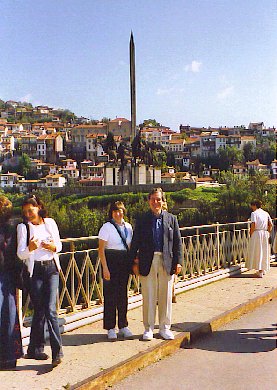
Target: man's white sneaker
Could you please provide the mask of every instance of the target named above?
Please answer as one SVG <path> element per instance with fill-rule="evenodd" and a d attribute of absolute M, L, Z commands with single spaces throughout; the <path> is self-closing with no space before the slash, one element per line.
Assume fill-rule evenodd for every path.
<path fill-rule="evenodd" d="M 152 330 L 147 331 L 146 329 L 143 334 L 143 340 L 146 341 L 151 341 L 153 338 L 153 334 Z"/>
<path fill-rule="evenodd" d="M 113 328 L 114 329 L 109 329 L 107 333 L 108 339 L 112 341 L 115 341 L 117 339 L 117 335 L 115 329 Z"/>
<path fill-rule="evenodd" d="M 174 338 L 174 334 L 168 329 L 163 329 L 165 330 L 160 330 L 159 333 L 164 340 L 173 340 Z"/>
<path fill-rule="evenodd" d="M 133 336 L 133 335 L 129 328 L 127 327 L 126 327 L 119 329 L 118 336 L 119 337 L 128 338 L 132 338 Z"/>

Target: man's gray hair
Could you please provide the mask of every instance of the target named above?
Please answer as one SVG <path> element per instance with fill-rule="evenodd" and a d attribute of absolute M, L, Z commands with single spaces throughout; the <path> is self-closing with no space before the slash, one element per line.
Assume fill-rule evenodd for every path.
<path fill-rule="evenodd" d="M 153 188 L 149 193 L 148 196 L 148 200 L 150 199 L 151 195 L 156 194 L 154 193 L 160 192 L 162 197 L 162 201 L 165 202 L 166 200 L 165 194 L 163 190 L 161 189 L 163 188 L 158 187 L 157 188 Z"/>

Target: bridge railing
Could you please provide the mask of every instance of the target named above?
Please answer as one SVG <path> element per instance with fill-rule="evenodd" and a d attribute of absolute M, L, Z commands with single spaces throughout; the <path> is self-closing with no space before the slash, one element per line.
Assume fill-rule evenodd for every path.
<path fill-rule="evenodd" d="M 243 263 L 246 257 L 247 249 L 249 238 L 250 222 L 238 222 L 236 223 L 203 225 L 180 228 L 182 239 L 184 255 L 184 266 L 181 273 L 178 277 L 180 281 L 196 278 L 234 265 L 238 265 Z M 91 236 L 89 237 L 72 238 L 62 239 L 64 251 L 59 254 L 62 269 L 60 273 L 60 287 L 58 297 L 58 307 L 60 315 L 94 307 L 103 303 L 103 284 L 100 260 L 98 256 L 98 236 Z M 32 313 L 28 297 L 19 294 L 18 300 L 19 308 L 22 308 L 22 319 L 29 317 Z M 128 287 L 129 297 L 140 293 L 140 284 L 138 276 L 131 275 L 129 279 Z"/>

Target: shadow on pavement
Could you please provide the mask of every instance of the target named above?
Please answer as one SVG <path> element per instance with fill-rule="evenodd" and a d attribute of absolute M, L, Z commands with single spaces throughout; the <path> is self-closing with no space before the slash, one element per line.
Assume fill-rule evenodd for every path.
<path fill-rule="evenodd" d="M 188 348 L 220 352 L 239 353 L 256 353 L 273 351 L 276 347 L 276 340 L 277 334 L 273 331 L 276 331 L 276 326 L 271 328 L 251 329 L 225 330 L 216 331 L 210 335 L 195 342 Z"/>
<path fill-rule="evenodd" d="M 51 372 L 53 369 L 52 364 L 50 363 L 46 364 L 38 365 L 40 364 L 35 364 L 29 365 L 31 364 L 21 366 L 17 366 L 16 370 L 14 371 L 37 371 L 37 375 L 42 375 Z"/>
<path fill-rule="evenodd" d="M 173 323 L 171 326 L 171 330 L 178 332 L 193 332 L 198 329 L 201 328 L 201 333 L 203 333 L 203 331 L 207 333 L 210 333 L 211 331 L 211 327 L 209 323 L 208 322 L 204 323 L 206 322 L 181 322 L 179 323 Z"/>
<path fill-rule="evenodd" d="M 242 278 L 257 279 L 262 279 L 260 278 L 254 273 L 249 274 L 247 273 L 238 273 L 240 274 L 230 275 L 229 279 L 230 278 Z"/>
<path fill-rule="evenodd" d="M 64 346 L 71 346 L 88 345 L 92 345 L 92 344 L 108 342 L 108 343 L 115 342 L 120 342 L 125 340 L 120 338 L 119 338 L 115 341 L 111 341 L 107 339 L 107 335 L 102 333 L 103 334 L 81 334 L 83 333 L 77 334 L 73 334 L 67 333 L 62 335 L 62 341 Z M 138 339 L 142 336 L 140 335 L 134 335 L 133 339 Z"/>

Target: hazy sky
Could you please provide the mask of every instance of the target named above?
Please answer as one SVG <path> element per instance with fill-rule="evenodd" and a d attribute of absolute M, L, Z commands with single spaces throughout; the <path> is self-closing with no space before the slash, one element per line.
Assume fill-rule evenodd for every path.
<path fill-rule="evenodd" d="M 129 65 L 129 45 L 130 31 L 133 30 L 136 47 L 137 104 L 137 122 L 151 117 L 177 131 L 180 123 L 195 126 L 248 125 L 250 121 L 264 121 L 267 126 L 277 125 L 277 0 L 46 0 L 1 0 L 0 46 L 0 97 L 4 100 L 27 100 L 35 105 L 42 104 L 69 109 L 80 115 L 100 119 L 104 116 L 130 118 Z"/>

